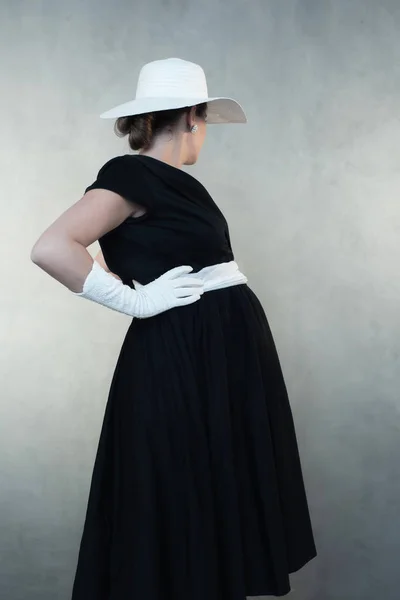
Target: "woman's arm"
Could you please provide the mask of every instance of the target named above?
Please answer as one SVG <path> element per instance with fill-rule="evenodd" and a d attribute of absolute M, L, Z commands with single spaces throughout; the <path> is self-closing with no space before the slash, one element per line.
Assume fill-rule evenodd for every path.
<path fill-rule="evenodd" d="M 93 260 L 86 248 L 120 224 L 130 216 L 134 216 L 141 209 L 112 191 L 101 189 L 94 189 L 88 191 L 79 201 L 68 209 L 52 224 L 47 228 L 34 245 L 31 252 L 31 260 L 52 277 L 74 292 L 81 292 L 86 278 L 93 266 Z"/>

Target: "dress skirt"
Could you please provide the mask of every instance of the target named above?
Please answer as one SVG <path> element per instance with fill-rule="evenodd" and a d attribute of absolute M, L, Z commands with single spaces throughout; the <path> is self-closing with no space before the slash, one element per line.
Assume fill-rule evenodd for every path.
<path fill-rule="evenodd" d="M 174 309 L 150 319 L 132 321 L 127 332 L 113 377 L 97 451 L 73 591 L 73 600 L 244 600 L 246 596 L 269 595 L 282 596 L 290 591 L 289 574 L 299 569 L 316 554 L 291 410 L 277 352 L 265 314 L 257 298 L 246 284 L 207 293 L 196 304 Z"/>

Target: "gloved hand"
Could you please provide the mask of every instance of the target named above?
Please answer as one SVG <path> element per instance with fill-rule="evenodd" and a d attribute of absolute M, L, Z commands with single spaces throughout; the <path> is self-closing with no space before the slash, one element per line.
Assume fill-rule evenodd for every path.
<path fill-rule="evenodd" d="M 193 271 L 192 267 L 186 266 L 177 267 L 167 272 L 149 284 L 133 289 L 124 284 L 102 268 L 95 260 L 93 266 L 84 283 L 82 292 L 73 294 L 86 298 L 115 310 L 136 318 L 148 318 L 176 307 L 184 306 L 194 303 L 199 300 L 204 292 L 203 282 L 199 277 L 184 277 Z"/>

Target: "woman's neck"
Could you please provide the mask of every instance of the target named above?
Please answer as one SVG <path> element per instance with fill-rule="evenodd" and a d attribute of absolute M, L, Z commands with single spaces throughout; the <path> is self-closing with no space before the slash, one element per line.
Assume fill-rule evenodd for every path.
<path fill-rule="evenodd" d="M 166 163 L 177 168 L 181 168 L 184 161 L 182 159 L 182 140 L 176 138 L 170 139 L 166 139 L 163 135 L 163 140 L 161 137 L 155 142 L 151 148 L 139 153 L 142 155 L 151 157 Z"/>

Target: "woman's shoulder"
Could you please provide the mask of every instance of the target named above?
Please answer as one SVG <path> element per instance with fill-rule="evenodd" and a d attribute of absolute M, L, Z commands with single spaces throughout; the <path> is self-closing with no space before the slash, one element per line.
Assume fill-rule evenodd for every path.
<path fill-rule="evenodd" d="M 123 175 L 133 175 L 138 173 L 143 172 L 143 168 L 139 160 L 137 160 L 137 155 L 127 154 L 115 156 L 109 159 L 103 164 L 98 172 L 98 177 L 106 173 L 108 174 L 113 173 L 117 176 L 122 174 Z"/>
<path fill-rule="evenodd" d="M 124 154 L 113 157 L 105 162 L 101 167 L 94 182 L 86 188 L 85 193 L 94 189 L 104 189 L 112 191 L 132 202 L 136 205 L 141 205 L 150 208 L 154 207 L 153 196 L 151 192 L 145 171 L 135 155 Z"/>

